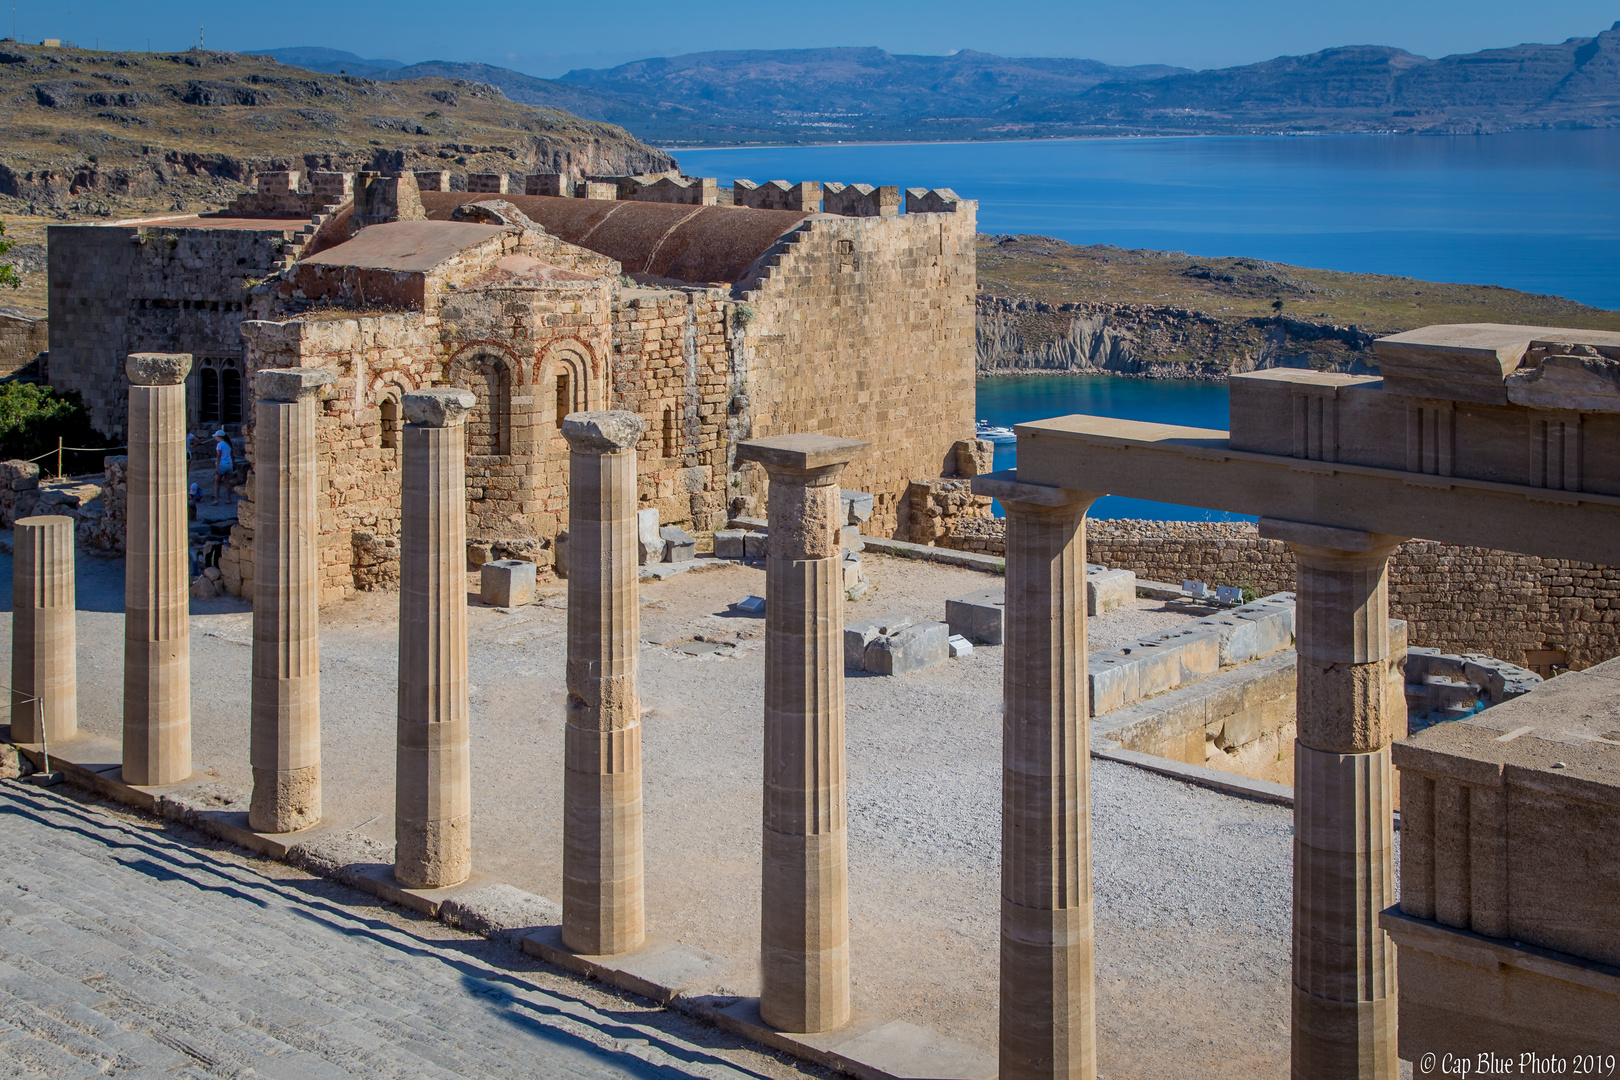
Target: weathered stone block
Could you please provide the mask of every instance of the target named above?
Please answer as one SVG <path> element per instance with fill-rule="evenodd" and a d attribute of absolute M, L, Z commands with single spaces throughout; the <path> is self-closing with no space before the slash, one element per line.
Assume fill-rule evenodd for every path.
<path fill-rule="evenodd" d="M 894 615 L 855 623 L 846 623 L 844 630 L 845 666 L 847 670 L 864 671 L 864 657 L 867 646 L 879 637 L 895 632 L 911 624 L 911 617 Z"/>
<path fill-rule="evenodd" d="M 862 522 L 869 520 L 872 516 L 874 507 L 874 498 L 871 493 L 849 490 L 844 490 L 841 495 L 847 511 L 846 518 L 847 523 L 857 525 Z"/>
<path fill-rule="evenodd" d="M 768 534 L 764 532 L 751 532 L 746 534 L 744 539 L 745 549 L 745 558 L 752 560 L 766 558 L 768 551 Z"/>
<path fill-rule="evenodd" d="M 659 512 L 655 507 L 637 511 L 638 541 L 638 556 L 640 565 L 654 564 L 662 561 L 665 547 L 665 542 L 660 534 L 659 521 Z"/>
<path fill-rule="evenodd" d="M 863 669 L 874 674 L 895 675 L 926 668 L 943 662 L 950 658 L 949 633 L 947 625 L 941 622 L 914 622 L 891 634 L 877 637 L 867 645 L 863 655 Z"/>
<path fill-rule="evenodd" d="M 973 645 L 967 638 L 959 635 L 952 635 L 949 639 L 950 657 L 955 658 L 971 655 L 973 651 Z"/>
<path fill-rule="evenodd" d="M 532 604 L 534 600 L 537 566 L 531 562 L 506 559 L 487 562 L 480 567 L 480 597 L 483 603 L 499 607 L 512 607 Z"/>
<path fill-rule="evenodd" d="M 1087 615 L 1094 617 L 1128 605 L 1136 599 L 1136 577 L 1132 571 L 1087 566 L 1086 578 Z"/>
<path fill-rule="evenodd" d="M 664 547 L 664 561 L 674 563 L 693 561 L 695 557 L 696 539 L 678 526 L 665 526 L 658 532 Z"/>
<path fill-rule="evenodd" d="M 842 545 L 847 551 L 859 552 L 864 550 L 864 543 L 858 525 L 850 524 L 842 527 Z"/>
<path fill-rule="evenodd" d="M 1004 637 L 1005 587 L 994 587 L 946 600 L 947 622 L 951 633 L 988 645 L 1001 645 Z"/>
<path fill-rule="evenodd" d="M 745 538 L 747 534 L 742 530 L 732 530 L 728 529 L 716 531 L 714 535 L 715 551 L 716 558 L 733 559 L 741 559 L 745 557 Z"/>

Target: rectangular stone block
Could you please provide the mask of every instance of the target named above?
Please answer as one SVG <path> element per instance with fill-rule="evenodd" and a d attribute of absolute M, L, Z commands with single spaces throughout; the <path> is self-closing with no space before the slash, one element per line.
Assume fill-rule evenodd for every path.
<path fill-rule="evenodd" d="M 1217 635 L 1219 640 L 1219 664 L 1223 667 L 1245 663 L 1294 647 L 1294 607 L 1291 597 L 1285 600 L 1269 598 L 1199 621 L 1196 625 Z"/>
<path fill-rule="evenodd" d="M 847 670 L 864 671 L 864 659 L 867 646 L 876 639 L 909 626 L 913 620 L 907 616 L 892 615 L 855 623 L 846 623 L 844 630 L 845 666 Z"/>
<path fill-rule="evenodd" d="M 480 568 L 480 599 L 486 604 L 499 607 L 522 606 L 532 604 L 535 596 L 536 574 L 536 563 L 508 559 L 485 562 Z"/>
<path fill-rule="evenodd" d="M 875 638 L 866 647 L 863 657 L 863 666 L 866 671 L 882 675 L 896 675 L 929 667 L 945 662 L 950 657 L 949 632 L 947 625 L 941 622 L 915 622 L 895 632 Z"/>
<path fill-rule="evenodd" d="M 1087 615 L 1093 617 L 1127 606 L 1136 599 L 1136 575 L 1130 570 L 1117 570 L 1088 566 L 1086 576 Z"/>
<path fill-rule="evenodd" d="M 859 552 L 864 550 L 864 541 L 860 532 L 860 526 L 853 524 L 849 524 L 842 527 L 842 547 L 850 551 Z"/>
<path fill-rule="evenodd" d="M 846 508 L 846 521 L 850 524 L 858 524 L 868 520 L 872 517 L 874 506 L 874 498 L 871 493 L 849 490 L 844 490 L 841 495 Z"/>
<path fill-rule="evenodd" d="M 665 543 L 660 533 L 659 522 L 659 511 L 655 508 L 637 510 L 638 546 L 639 565 L 653 564 L 663 561 Z"/>
<path fill-rule="evenodd" d="M 679 527 L 675 526 L 666 526 L 660 530 L 659 535 L 664 547 L 664 561 L 672 563 L 688 562 L 695 559 L 695 538 Z"/>
<path fill-rule="evenodd" d="M 750 595 L 731 605 L 732 610 L 751 615 L 763 615 L 765 611 L 766 601 L 764 597 L 754 595 Z"/>
<path fill-rule="evenodd" d="M 768 550 L 768 534 L 764 532 L 752 532 L 746 534 L 744 539 L 745 551 L 745 557 L 750 560 L 767 558 Z"/>
<path fill-rule="evenodd" d="M 973 645 L 967 638 L 959 635 L 953 635 L 949 638 L 950 656 L 954 658 L 971 655 L 973 651 Z"/>
<path fill-rule="evenodd" d="M 733 530 L 729 529 L 716 531 L 714 535 L 715 548 L 714 552 L 717 558 L 732 559 L 743 559 L 745 555 L 745 539 L 746 533 L 742 530 Z"/>
<path fill-rule="evenodd" d="M 951 633 L 987 645 L 999 645 L 1003 643 L 1005 602 L 1005 587 L 994 587 L 946 600 L 946 620 Z"/>

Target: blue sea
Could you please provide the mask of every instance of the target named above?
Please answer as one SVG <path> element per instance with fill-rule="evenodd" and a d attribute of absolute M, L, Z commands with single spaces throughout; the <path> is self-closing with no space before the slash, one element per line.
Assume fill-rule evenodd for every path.
<path fill-rule="evenodd" d="M 1620 130 L 1528 132 L 1466 137 L 1377 136 L 1141 138 L 933 144 L 875 144 L 678 151 L 684 172 L 730 180 L 813 179 L 949 188 L 978 201 L 981 232 L 1046 234 L 1076 243 L 1180 251 L 1207 256 L 1245 256 L 1320 268 L 1499 286 L 1558 295 L 1599 307 L 1620 308 Z M 1226 428 L 1227 403 L 1224 385 L 1094 377 L 1034 377 L 979 380 L 979 416 L 998 424 L 1079 412 Z M 1205 519 L 1205 511 L 1110 499 L 1095 506 L 1096 516 Z"/>

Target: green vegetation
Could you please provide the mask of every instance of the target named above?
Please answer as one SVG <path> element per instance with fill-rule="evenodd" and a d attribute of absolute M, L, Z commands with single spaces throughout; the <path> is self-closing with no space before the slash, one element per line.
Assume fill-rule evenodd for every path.
<path fill-rule="evenodd" d="M 8 262 L 0 261 L 0 286 L 18 290 L 22 285 L 22 279 L 14 265 Z M 15 241 L 6 239 L 4 222 L 0 220 L 0 257 L 2 257 L 14 247 Z"/>
<path fill-rule="evenodd" d="M 106 440 L 91 428 L 88 412 L 77 392 L 58 392 L 48 387 L 30 383 L 0 382 L 0 458 L 29 460 L 56 449 L 59 438 L 66 446 L 81 447 L 108 446 Z M 41 473 L 54 472 L 56 464 L 54 453 L 50 460 L 41 462 Z M 75 454 L 69 454 L 64 458 L 68 471 L 73 471 Z M 77 455 L 82 460 L 86 455 Z"/>

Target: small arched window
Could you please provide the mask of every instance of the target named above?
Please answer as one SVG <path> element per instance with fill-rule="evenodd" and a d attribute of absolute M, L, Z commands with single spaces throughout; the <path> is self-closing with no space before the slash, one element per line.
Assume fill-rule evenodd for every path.
<path fill-rule="evenodd" d="M 220 389 L 218 372 L 210 367 L 203 367 L 199 373 L 199 419 L 203 424 L 217 423 L 220 419 Z"/>
<path fill-rule="evenodd" d="M 556 423 L 560 431 L 564 419 L 572 410 L 572 397 L 569 374 L 565 371 L 557 375 L 556 394 Z"/>
<path fill-rule="evenodd" d="M 467 451 L 473 456 L 511 455 L 512 418 L 511 403 L 513 375 L 510 365 L 493 356 L 485 356 L 475 359 L 470 378 L 476 400 L 467 422 Z"/>
<path fill-rule="evenodd" d="M 400 401 L 391 395 L 383 397 L 380 403 L 380 429 L 381 449 L 398 451 L 400 445 L 401 423 Z"/>
<path fill-rule="evenodd" d="M 676 434 L 675 413 L 673 407 L 665 407 L 663 411 L 662 428 L 663 450 L 663 458 L 670 459 L 676 457 Z"/>
<path fill-rule="evenodd" d="M 235 367 L 226 367 L 220 373 L 220 422 L 225 423 L 242 423 L 242 399 L 241 374 Z"/>

